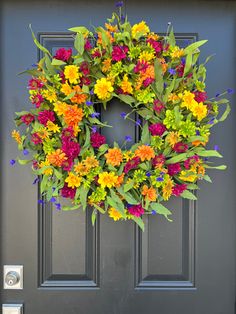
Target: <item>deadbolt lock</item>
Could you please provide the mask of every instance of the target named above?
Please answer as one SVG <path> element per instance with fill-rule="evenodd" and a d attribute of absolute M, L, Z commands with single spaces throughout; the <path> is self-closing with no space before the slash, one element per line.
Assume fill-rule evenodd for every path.
<path fill-rule="evenodd" d="M 4 289 L 23 289 L 23 266 L 21 265 L 4 265 Z"/>
<path fill-rule="evenodd" d="M 6 284 L 10 286 L 14 286 L 15 285 L 19 282 L 20 278 L 20 276 L 18 272 L 14 271 L 11 271 L 7 273 L 5 279 Z"/>

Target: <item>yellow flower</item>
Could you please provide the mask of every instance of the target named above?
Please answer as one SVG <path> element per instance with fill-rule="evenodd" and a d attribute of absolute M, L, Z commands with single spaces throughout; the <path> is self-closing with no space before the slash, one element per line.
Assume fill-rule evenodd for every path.
<path fill-rule="evenodd" d="M 108 72 L 111 68 L 111 58 L 108 58 L 106 59 L 102 62 L 103 66 L 102 65 L 102 70 L 104 73 Z"/>
<path fill-rule="evenodd" d="M 197 175 L 193 173 L 192 169 L 193 170 L 192 168 L 190 171 L 184 171 L 186 170 L 181 171 L 180 176 L 179 175 L 180 180 L 181 180 L 189 182 L 195 182 L 197 179 Z"/>
<path fill-rule="evenodd" d="M 113 32 L 114 33 L 118 31 L 118 29 L 117 25 L 113 25 L 106 23 L 105 24 L 106 29 L 110 32 Z"/>
<path fill-rule="evenodd" d="M 123 153 L 123 157 L 125 161 L 129 161 L 130 160 L 135 156 L 133 152 L 131 151 L 127 151 Z"/>
<path fill-rule="evenodd" d="M 116 176 L 114 172 L 109 172 L 111 173 L 105 172 L 101 173 L 99 175 L 98 183 L 100 184 L 102 188 L 109 187 L 107 188 L 111 188 L 115 186 L 116 186 L 118 180 L 118 176 Z"/>
<path fill-rule="evenodd" d="M 65 84 L 62 84 L 61 91 L 63 93 L 67 96 L 71 94 L 73 90 L 72 89 L 69 85 L 67 81 Z"/>
<path fill-rule="evenodd" d="M 48 130 L 45 128 L 43 127 L 39 129 L 37 133 L 40 138 L 43 139 L 47 139 L 48 138 L 50 134 Z"/>
<path fill-rule="evenodd" d="M 48 154 L 47 159 L 51 165 L 60 167 L 65 160 L 67 160 L 66 154 L 60 149 L 58 149 L 50 154 Z"/>
<path fill-rule="evenodd" d="M 74 171 L 78 174 L 82 176 L 86 175 L 87 173 L 88 175 L 89 169 L 84 163 L 80 162 L 75 165 L 74 166 Z"/>
<path fill-rule="evenodd" d="M 131 82 L 129 82 L 127 74 L 125 74 L 121 83 L 120 86 L 122 89 L 124 93 L 126 93 L 130 94 L 134 91 L 133 90 Z"/>
<path fill-rule="evenodd" d="M 109 98 L 114 89 L 112 86 L 111 82 L 109 81 L 105 78 L 101 78 L 102 79 L 98 79 L 96 82 L 94 90 L 94 93 L 97 94 L 98 98 L 102 100 L 105 100 Z"/>
<path fill-rule="evenodd" d="M 77 84 L 78 80 L 82 75 L 79 71 L 78 67 L 75 65 L 67 65 L 66 67 L 65 65 L 64 74 L 66 79 L 68 79 L 71 84 Z"/>
<path fill-rule="evenodd" d="M 142 160 L 140 161 L 150 160 L 150 159 L 155 157 L 155 153 L 152 147 L 151 147 L 147 145 L 142 145 L 138 147 L 135 151 L 135 156 L 139 157 Z"/>
<path fill-rule="evenodd" d="M 177 97 L 179 96 L 174 93 L 171 93 L 168 97 L 168 101 L 176 102 L 181 98 Z"/>
<path fill-rule="evenodd" d="M 122 152 L 119 148 L 110 148 L 112 149 L 108 149 L 108 151 L 105 155 L 106 159 L 106 163 L 111 165 L 114 166 L 119 166 L 122 161 L 123 157 Z"/>
<path fill-rule="evenodd" d="M 185 91 L 184 94 L 181 95 L 180 93 L 178 96 L 183 99 L 182 100 L 181 107 L 185 107 L 190 110 L 192 111 L 192 110 L 197 104 L 196 100 L 194 99 L 195 97 L 196 96 L 192 93 L 188 91 Z"/>
<path fill-rule="evenodd" d="M 94 168 L 99 166 L 99 163 L 95 156 L 90 156 L 92 157 L 87 157 L 83 162 L 85 166 L 89 169 Z"/>
<path fill-rule="evenodd" d="M 164 200 L 168 200 L 172 194 L 172 189 L 174 185 L 173 181 L 169 178 L 165 183 L 162 189 L 163 194 L 163 198 Z"/>
<path fill-rule="evenodd" d="M 54 110 L 57 114 L 59 116 L 64 115 L 67 108 L 67 104 L 63 102 L 59 102 L 59 101 L 55 103 L 54 104 Z"/>
<path fill-rule="evenodd" d="M 142 61 L 146 61 L 148 62 L 154 59 L 155 57 L 154 52 L 142 51 L 144 52 L 140 53 L 139 60 Z"/>
<path fill-rule="evenodd" d="M 22 144 L 22 141 L 21 136 L 19 132 L 20 131 L 13 130 L 11 134 L 12 138 L 16 140 L 15 141 L 19 144 Z"/>
<path fill-rule="evenodd" d="M 191 111 L 192 111 L 194 116 L 196 117 L 198 121 L 200 121 L 207 116 L 207 106 L 205 105 L 201 102 L 199 103 L 197 103 L 196 106 L 193 107 Z"/>
<path fill-rule="evenodd" d="M 117 221 L 121 219 L 122 217 L 122 216 L 115 208 L 111 207 L 108 211 L 109 217 L 113 218 L 114 221 Z"/>
<path fill-rule="evenodd" d="M 39 165 L 40 168 L 42 168 L 46 166 L 50 166 L 50 164 L 48 160 L 47 159 L 44 161 L 42 161 Z M 53 174 L 53 170 L 52 168 L 48 168 L 44 170 L 43 173 L 43 174 L 47 175 L 51 175 Z"/>
<path fill-rule="evenodd" d="M 132 36 L 134 39 L 138 39 L 143 36 L 149 33 L 150 31 L 149 27 L 148 27 L 144 21 L 141 21 L 140 23 L 133 25 L 132 30 Z"/>
<path fill-rule="evenodd" d="M 73 173 L 71 172 L 70 171 L 66 179 L 65 180 L 65 181 L 68 185 L 68 187 L 75 188 L 75 187 L 79 187 L 81 184 L 82 179 L 83 178 L 79 177 Z"/>
<path fill-rule="evenodd" d="M 171 56 L 173 59 L 176 58 L 181 58 L 184 54 L 184 49 L 180 48 L 177 46 L 176 46 L 172 49 Z"/>
<path fill-rule="evenodd" d="M 44 90 L 43 89 L 42 94 L 44 97 L 45 98 L 51 103 L 55 102 L 56 100 L 57 102 L 57 96 L 55 92 L 51 90 Z"/>
<path fill-rule="evenodd" d="M 179 142 L 180 138 L 178 133 L 177 132 L 173 132 L 173 131 L 168 134 L 166 139 L 168 143 L 169 143 L 171 147 L 174 147 L 175 144 Z"/>
<path fill-rule="evenodd" d="M 60 128 L 56 123 L 55 125 L 52 121 L 48 120 L 47 125 L 47 127 L 48 131 L 52 131 L 53 133 L 60 132 Z"/>

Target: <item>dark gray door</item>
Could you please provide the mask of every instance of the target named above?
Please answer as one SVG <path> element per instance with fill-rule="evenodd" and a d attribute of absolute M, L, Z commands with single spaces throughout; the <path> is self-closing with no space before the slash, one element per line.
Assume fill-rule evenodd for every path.
<path fill-rule="evenodd" d="M 1 156 L 2 165 L 1 176 L 1 264 L 18 264 L 24 266 L 24 290 L 2 290 L 1 297 L 2 303 L 24 303 L 24 313 L 29 314 L 175 314 L 235 314 L 235 216 L 236 186 L 235 177 L 236 131 L 234 106 L 230 117 L 224 126 L 217 126 L 211 143 L 212 147 L 217 144 L 223 153 L 228 167 L 228 171 L 211 173 L 214 184 L 200 184 L 199 200 L 195 203 L 191 202 L 172 201 L 169 206 L 173 211 L 173 222 L 169 223 L 161 217 L 157 216 L 146 218 L 146 230 L 143 234 L 130 222 L 113 223 L 108 217 L 100 217 L 94 229 L 90 224 L 90 213 L 52 211 L 48 205 L 38 208 L 37 186 L 32 185 L 33 178 L 29 168 L 9 167 L 9 160 L 17 155 L 16 146 L 10 138 L 10 132 L 13 127 L 13 113 L 25 107 L 27 102 L 26 77 L 19 77 L 15 75 L 33 64 L 37 58 L 37 50 L 32 42 L 28 24 L 32 22 L 35 32 L 39 32 L 39 40 L 53 51 L 59 47 L 71 46 L 71 36 L 64 32 L 69 27 L 81 25 L 99 25 L 110 15 L 114 7 L 113 1 L 103 0 L 72 1 L 4 0 L 2 13 L 1 64 L 1 141 L 4 145 L 4 150 Z M 236 51 L 235 46 L 236 32 L 235 28 L 236 12 L 236 3 L 232 1 L 190 1 L 166 2 L 153 0 L 139 1 L 128 0 L 126 7 L 132 24 L 142 19 L 147 21 L 154 31 L 164 33 L 169 20 L 173 23 L 179 41 L 183 46 L 186 40 L 209 39 L 209 43 L 202 48 L 203 58 L 215 52 L 214 60 L 208 65 L 208 93 L 213 96 L 217 93 L 236 85 L 235 66 Z M 121 131 L 126 127 L 131 135 L 135 131 L 117 116 L 125 109 L 114 106 L 104 119 L 115 120 Z M 116 132 L 117 141 L 122 132 Z"/>

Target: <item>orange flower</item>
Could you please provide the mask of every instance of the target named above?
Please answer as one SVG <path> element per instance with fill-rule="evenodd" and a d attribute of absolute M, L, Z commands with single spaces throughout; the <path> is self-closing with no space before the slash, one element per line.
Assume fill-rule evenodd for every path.
<path fill-rule="evenodd" d="M 150 201 L 155 201 L 157 197 L 157 195 L 156 190 L 152 187 L 148 188 L 148 186 L 146 185 L 144 185 L 142 191 L 142 195 L 146 196 L 146 198 Z"/>
<path fill-rule="evenodd" d="M 124 178 L 124 172 L 122 175 L 118 176 L 117 183 L 117 187 L 120 187 L 123 182 Z"/>
<path fill-rule="evenodd" d="M 155 157 L 155 154 L 153 148 L 147 145 L 142 145 L 138 147 L 135 151 L 135 156 L 139 157 L 142 160 L 140 161 L 150 160 L 150 159 Z"/>
<path fill-rule="evenodd" d="M 74 171 L 78 174 L 82 176 L 86 175 L 86 173 L 87 175 L 89 170 L 88 167 L 86 165 L 81 162 L 80 162 L 74 166 Z"/>
<path fill-rule="evenodd" d="M 105 22 L 105 26 L 109 32 L 113 32 L 113 33 L 118 31 L 118 29 L 117 25 L 113 25 L 106 23 Z"/>
<path fill-rule="evenodd" d="M 123 157 L 122 152 L 119 148 L 111 148 L 113 149 L 108 149 L 108 153 L 106 154 L 105 155 L 107 164 L 109 164 L 113 166 L 119 166 L 122 161 Z"/>
<path fill-rule="evenodd" d="M 105 73 L 109 71 L 111 67 L 111 58 L 108 58 L 102 62 L 103 66 L 102 67 L 102 71 Z"/>
<path fill-rule="evenodd" d="M 94 168 L 99 166 L 99 163 L 95 156 L 90 156 L 92 157 L 87 157 L 83 162 L 85 166 L 89 169 Z"/>
<path fill-rule="evenodd" d="M 168 65 L 168 63 L 167 65 L 164 58 L 158 58 L 158 59 L 161 64 L 162 68 L 162 72 L 165 73 L 167 71 Z"/>
<path fill-rule="evenodd" d="M 71 102 L 74 103 L 81 104 L 85 103 L 86 99 L 87 99 L 87 95 L 83 93 L 81 87 L 77 85 L 78 86 L 74 86 L 73 91 L 75 91 L 76 92 L 74 96 L 71 98 Z"/>
<path fill-rule="evenodd" d="M 12 134 L 12 139 L 13 137 L 18 144 L 22 144 L 22 141 L 21 136 L 19 132 L 20 131 L 13 130 L 11 136 Z"/>
<path fill-rule="evenodd" d="M 67 125 L 73 127 L 75 126 L 82 120 L 83 116 L 83 111 L 82 109 L 77 107 L 77 105 L 68 105 L 66 111 L 65 109 L 65 113 L 64 120 Z"/>
<path fill-rule="evenodd" d="M 51 165 L 60 167 L 65 160 L 67 160 L 66 154 L 60 149 L 57 149 L 57 150 L 47 156 L 47 159 L 48 161 Z"/>
<path fill-rule="evenodd" d="M 142 79 L 144 80 L 148 78 L 155 79 L 154 65 L 153 67 L 153 65 L 149 65 L 146 70 L 144 74 L 142 74 Z"/>
<path fill-rule="evenodd" d="M 72 93 L 73 90 L 72 89 L 68 83 L 67 81 L 65 84 L 62 84 L 61 91 L 63 93 L 67 96 Z"/>
<path fill-rule="evenodd" d="M 102 47 L 105 48 L 106 48 L 107 44 L 104 40 L 103 42 L 102 35 L 102 33 L 100 32 L 96 33 L 98 34 L 98 38 L 97 42 L 98 44 L 102 44 Z M 114 42 L 114 39 L 109 31 L 105 31 L 106 34 L 108 39 L 109 39 L 110 43 Z"/>

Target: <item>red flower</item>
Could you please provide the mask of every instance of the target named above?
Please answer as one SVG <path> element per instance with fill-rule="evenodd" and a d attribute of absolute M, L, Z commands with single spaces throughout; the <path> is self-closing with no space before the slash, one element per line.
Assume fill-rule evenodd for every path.
<path fill-rule="evenodd" d="M 168 174 L 171 176 L 173 176 L 177 174 L 181 171 L 181 167 L 179 163 L 174 163 L 176 164 L 171 164 L 167 166 L 168 168 Z"/>
<path fill-rule="evenodd" d="M 31 141 L 36 145 L 43 143 L 42 142 L 42 140 L 37 133 L 33 133 L 31 137 Z"/>
<path fill-rule="evenodd" d="M 187 151 L 188 147 L 188 145 L 184 143 L 180 142 L 179 142 L 175 144 L 173 148 L 174 151 L 178 153 L 183 153 Z"/>
<path fill-rule="evenodd" d="M 159 115 L 164 108 L 165 108 L 164 105 L 160 100 L 156 99 L 154 101 L 154 106 L 153 108 Z"/>
<path fill-rule="evenodd" d="M 128 47 L 126 46 L 113 46 L 112 55 L 112 60 L 115 61 L 119 61 L 126 58 L 126 55 L 128 51 Z"/>
<path fill-rule="evenodd" d="M 87 39 L 85 43 L 84 48 L 87 52 L 88 51 L 92 49 L 92 46 L 89 40 Z"/>
<path fill-rule="evenodd" d="M 91 80 L 87 77 L 83 76 L 84 77 L 81 77 L 80 81 L 82 85 L 87 85 L 87 86 L 91 84 Z"/>
<path fill-rule="evenodd" d="M 157 124 L 153 124 L 149 126 L 149 130 L 153 136 L 159 135 L 157 136 L 162 136 L 165 131 L 166 131 L 166 127 L 161 123 L 155 123 Z"/>
<path fill-rule="evenodd" d="M 184 166 L 186 169 L 190 169 L 190 166 L 194 164 L 194 163 L 199 161 L 200 160 L 199 156 L 195 155 L 191 157 L 190 157 L 186 160 L 184 162 Z"/>
<path fill-rule="evenodd" d="M 124 173 L 126 174 L 131 170 L 135 168 L 139 165 L 140 161 L 140 158 L 138 157 L 134 157 L 134 158 L 127 162 L 125 166 L 124 167 Z"/>
<path fill-rule="evenodd" d="M 155 79 L 153 78 L 148 78 L 144 80 L 143 83 L 144 87 L 147 87 L 155 81 Z"/>
<path fill-rule="evenodd" d="M 187 186 L 186 184 L 176 184 L 172 189 L 172 194 L 175 196 L 179 196 L 186 190 Z"/>
<path fill-rule="evenodd" d="M 164 155 L 162 154 L 158 154 L 160 155 L 157 155 L 153 158 L 152 163 L 153 167 L 157 167 L 158 165 L 162 165 L 164 164 L 166 159 Z"/>
<path fill-rule="evenodd" d="M 74 138 L 74 131 L 72 127 L 66 127 L 68 128 L 64 128 L 62 131 L 62 137 L 61 135 L 62 141 L 65 141 L 71 138 Z"/>
<path fill-rule="evenodd" d="M 28 85 L 28 87 L 30 90 L 34 90 L 42 88 L 44 86 L 43 82 L 38 79 L 34 79 L 34 78 L 30 80 L 29 79 Z"/>
<path fill-rule="evenodd" d="M 105 144 L 106 140 L 105 136 L 104 136 L 97 132 L 94 133 L 90 135 L 92 136 L 90 138 L 92 147 L 97 148 L 98 148 L 102 145 Z"/>
<path fill-rule="evenodd" d="M 192 93 L 196 94 L 195 95 L 195 99 L 199 104 L 199 102 L 203 102 L 206 101 L 207 97 L 207 93 L 205 92 L 196 91 Z"/>
<path fill-rule="evenodd" d="M 73 159 L 69 158 L 67 160 L 63 161 L 62 165 L 62 169 L 66 171 L 71 171 L 73 164 Z"/>
<path fill-rule="evenodd" d="M 176 70 L 179 77 L 183 77 L 184 72 L 185 64 L 184 62 L 180 62 L 182 63 L 176 67 Z"/>
<path fill-rule="evenodd" d="M 68 187 L 67 183 L 65 183 L 63 187 L 60 191 L 62 196 L 65 198 L 69 198 L 74 199 L 76 193 L 76 189 L 74 188 Z"/>
<path fill-rule="evenodd" d="M 39 108 L 41 104 L 44 100 L 43 96 L 41 94 L 37 94 L 33 96 L 32 96 L 31 100 L 32 104 L 35 104 L 36 108 Z"/>
<path fill-rule="evenodd" d="M 32 114 L 28 113 L 28 114 L 21 116 L 21 121 L 27 125 L 28 125 L 32 122 L 34 121 L 34 116 Z"/>
<path fill-rule="evenodd" d="M 141 204 L 137 204 L 139 205 L 128 205 L 128 212 L 133 215 L 137 217 L 139 217 L 143 214 L 144 214 L 145 211 Z"/>
<path fill-rule="evenodd" d="M 61 48 L 57 50 L 55 55 L 54 58 L 62 61 L 67 62 L 70 58 L 72 54 L 72 48 L 69 48 L 67 51 L 65 48 Z"/>
<path fill-rule="evenodd" d="M 80 71 L 86 76 L 90 73 L 88 63 L 85 61 L 83 61 L 80 66 Z"/>
<path fill-rule="evenodd" d="M 134 71 L 135 73 L 139 73 L 140 72 L 145 73 L 145 72 L 149 65 L 148 62 L 147 62 L 143 60 L 142 61 L 138 61 L 136 66 L 134 67 Z"/>
<path fill-rule="evenodd" d="M 160 53 L 163 49 L 163 46 L 161 42 L 155 41 L 155 40 L 150 38 L 150 39 L 147 40 L 147 41 L 152 47 L 156 52 L 156 54 Z"/>
<path fill-rule="evenodd" d="M 55 120 L 54 112 L 49 110 L 46 110 L 39 112 L 38 117 L 39 122 L 45 126 L 46 126 L 48 121 L 50 121 L 54 122 Z"/>
<path fill-rule="evenodd" d="M 66 82 L 65 75 L 63 71 L 62 70 L 59 74 L 59 75 L 61 79 L 61 83 L 64 84 Z"/>
<path fill-rule="evenodd" d="M 62 150 L 66 155 L 68 157 L 71 159 L 72 159 L 76 158 L 79 154 L 81 149 L 79 143 L 75 142 L 71 140 L 64 140 L 62 144 Z"/>

